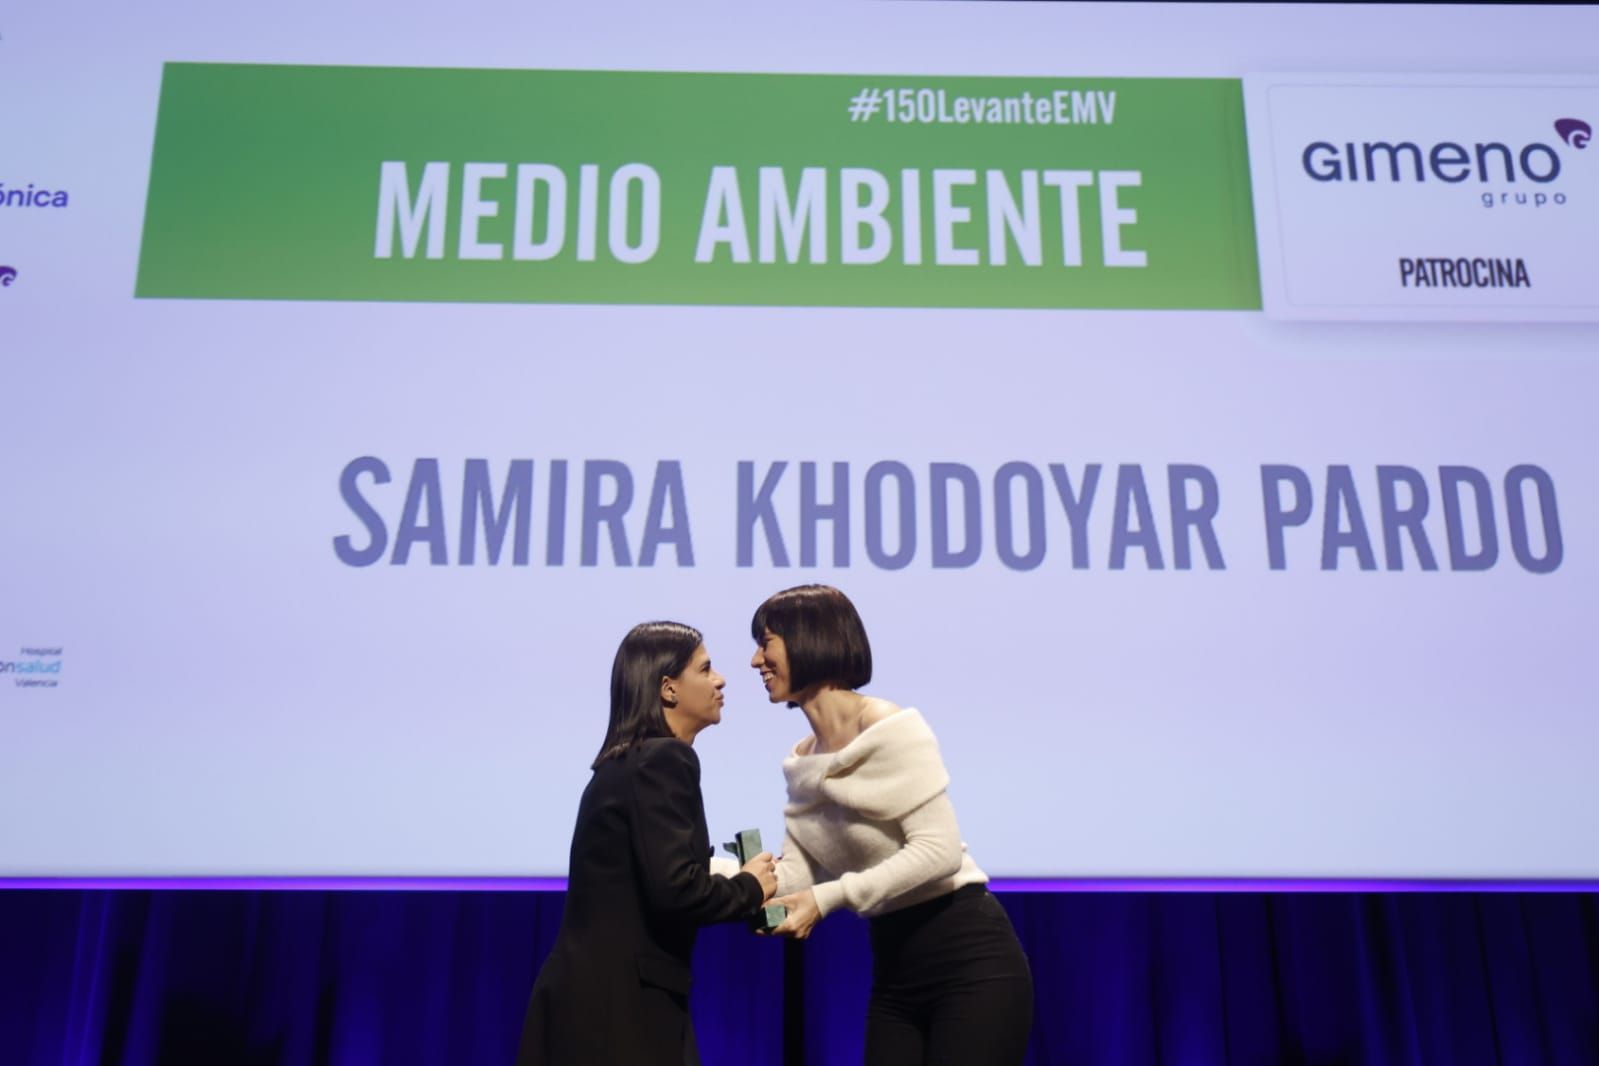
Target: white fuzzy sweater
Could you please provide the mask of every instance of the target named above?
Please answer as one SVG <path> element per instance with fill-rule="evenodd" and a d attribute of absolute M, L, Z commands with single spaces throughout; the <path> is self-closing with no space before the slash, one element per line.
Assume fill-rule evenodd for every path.
<path fill-rule="evenodd" d="M 917 709 L 907 707 L 870 726 L 839 751 L 815 755 L 799 753 L 810 741 L 802 742 L 782 764 L 788 785 L 785 844 L 778 868 L 779 895 L 813 886 L 818 907 L 823 916 L 842 906 L 871 917 L 942 895 L 962 885 L 988 881 L 966 851 L 946 789 L 949 782 L 934 735 Z"/>

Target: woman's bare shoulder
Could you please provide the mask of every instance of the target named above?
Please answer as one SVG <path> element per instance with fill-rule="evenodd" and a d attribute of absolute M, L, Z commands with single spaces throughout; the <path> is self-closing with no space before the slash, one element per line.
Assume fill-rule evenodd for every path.
<path fill-rule="evenodd" d="M 876 697 L 865 697 L 865 702 L 861 712 L 860 726 L 863 731 L 903 710 L 900 706 L 888 700 Z"/>

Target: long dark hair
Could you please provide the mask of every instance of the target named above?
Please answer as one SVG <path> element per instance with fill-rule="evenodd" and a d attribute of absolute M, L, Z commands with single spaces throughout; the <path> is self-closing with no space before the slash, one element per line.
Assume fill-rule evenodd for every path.
<path fill-rule="evenodd" d="M 648 738 L 674 736 L 663 713 L 660 694 L 661 680 L 681 675 L 703 640 L 701 633 L 690 626 L 670 621 L 640 623 L 629 631 L 618 648 L 612 667 L 609 725 L 606 736 L 592 767 L 622 754 L 632 746 Z"/>

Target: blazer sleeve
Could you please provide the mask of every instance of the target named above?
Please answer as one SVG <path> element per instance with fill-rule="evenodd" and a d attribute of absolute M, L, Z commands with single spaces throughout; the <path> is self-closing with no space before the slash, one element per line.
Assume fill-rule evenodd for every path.
<path fill-rule="evenodd" d="M 742 872 L 731 878 L 711 876 L 707 855 L 697 853 L 695 838 L 704 821 L 698 758 L 689 745 L 673 740 L 638 745 L 629 798 L 633 846 L 640 873 L 645 903 L 650 910 L 671 918 L 705 924 L 742 918 L 752 913 L 763 901 L 760 886 L 754 876 Z"/>

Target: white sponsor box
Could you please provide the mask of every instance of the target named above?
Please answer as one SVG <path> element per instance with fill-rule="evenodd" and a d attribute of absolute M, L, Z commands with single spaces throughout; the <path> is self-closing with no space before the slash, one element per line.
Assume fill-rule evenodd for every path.
<path fill-rule="evenodd" d="M 1272 317 L 1288 319 L 1599 321 L 1599 142 L 1599 79 L 1342 75 L 1249 75 L 1244 83 L 1264 309 Z"/>

